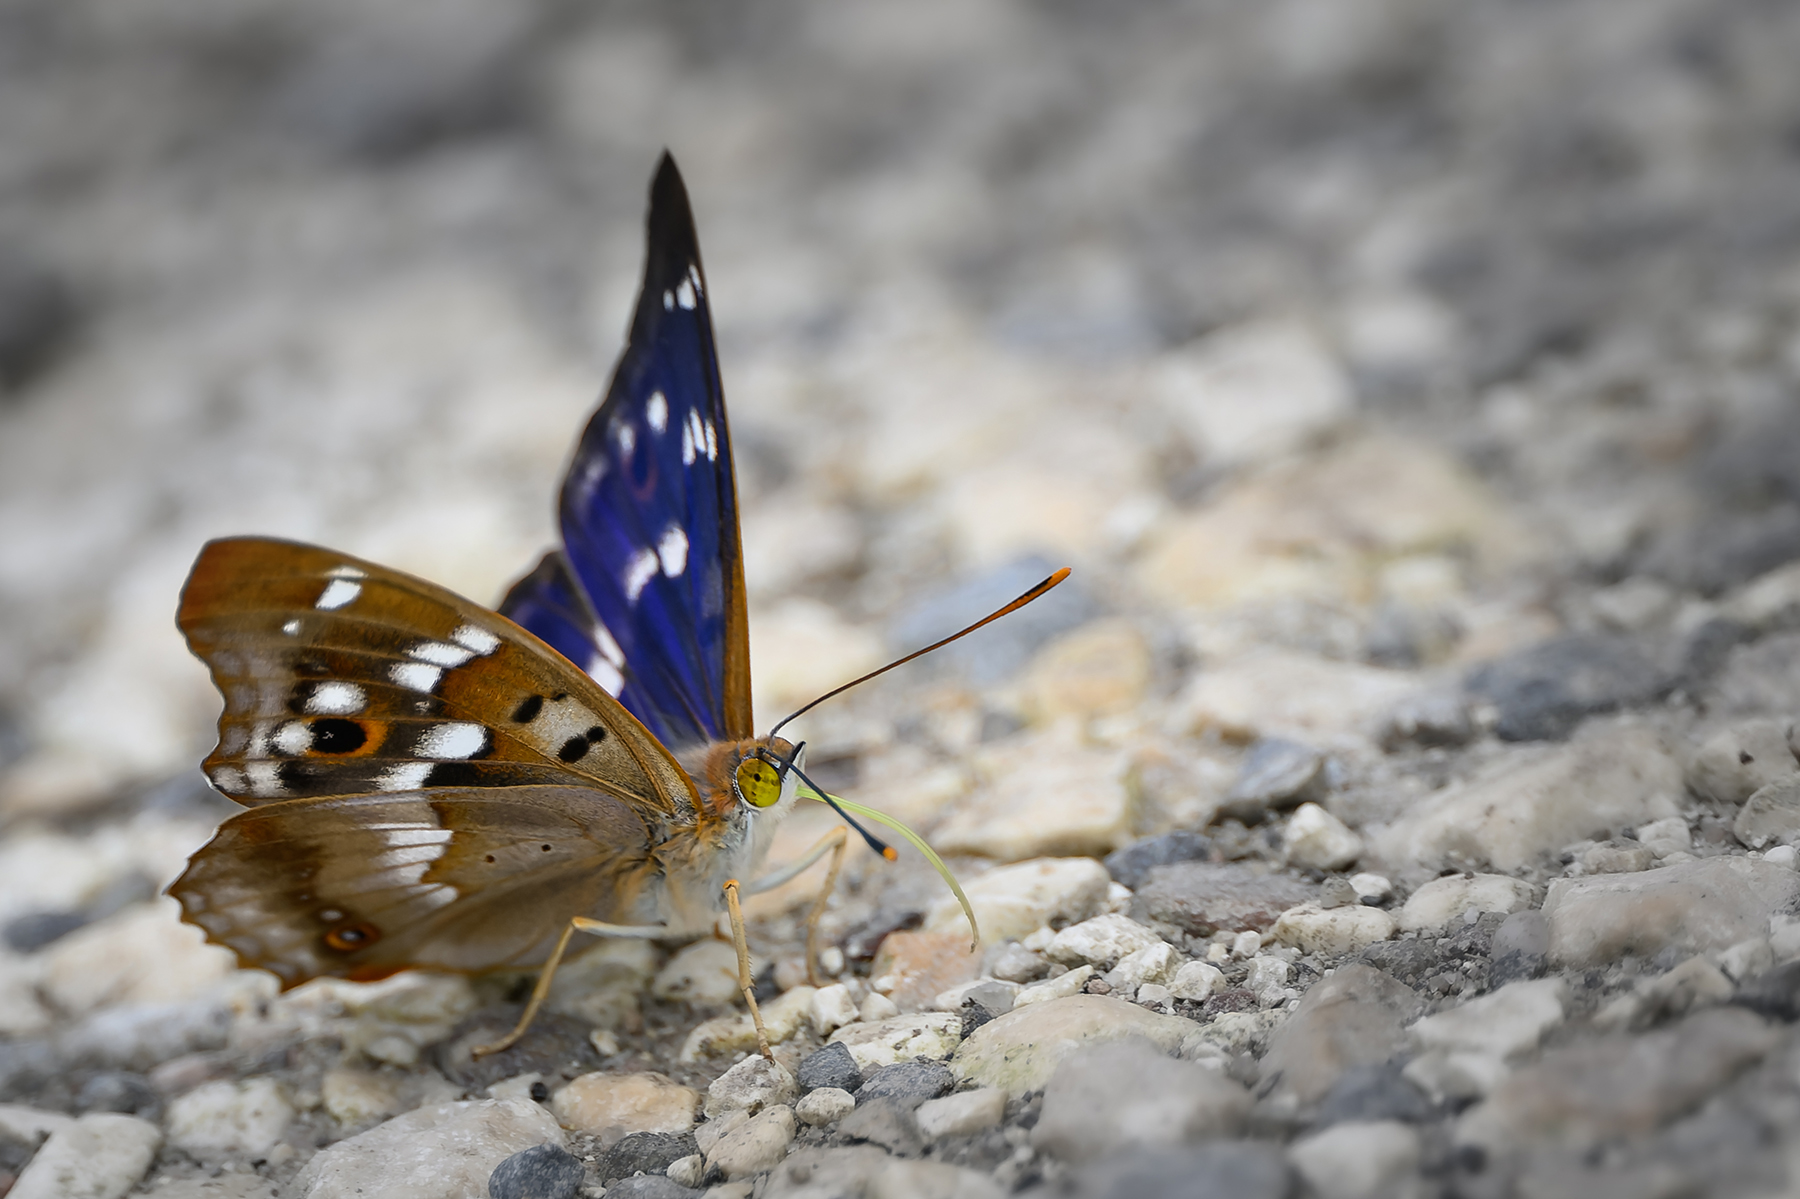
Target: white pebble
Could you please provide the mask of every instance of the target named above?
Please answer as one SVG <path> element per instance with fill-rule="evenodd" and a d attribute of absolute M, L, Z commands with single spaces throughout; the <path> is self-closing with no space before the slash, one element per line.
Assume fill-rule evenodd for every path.
<path fill-rule="evenodd" d="M 879 991 L 875 991 L 865 998 L 859 1009 L 859 1017 L 862 1022 L 871 1023 L 890 1018 L 899 1014 L 899 1007 Z"/>
<path fill-rule="evenodd" d="M 847 987 L 841 984 L 836 984 L 819 989 L 813 994 L 809 1006 L 809 1018 L 818 1036 L 825 1037 L 838 1028 L 854 1022 L 858 1019 L 858 1010 Z"/>
<path fill-rule="evenodd" d="M 856 1107 L 855 1098 L 848 1091 L 833 1087 L 821 1087 L 813 1090 L 799 1100 L 794 1110 L 797 1117 L 804 1123 L 815 1126 L 825 1126 L 836 1123 Z"/>
<path fill-rule="evenodd" d="M 1216 967 L 1206 962 L 1189 962 L 1181 966 L 1169 988 L 1175 997 L 1192 1001 L 1202 1001 L 1210 996 L 1223 979 L 1223 973 Z"/>
<path fill-rule="evenodd" d="M 1254 957 L 1261 948 L 1263 939 L 1260 933 L 1253 930 L 1247 930 L 1238 933 L 1232 940 L 1229 951 L 1231 956 L 1238 959 L 1248 959 Z"/>
<path fill-rule="evenodd" d="M 1393 888 L 1392 881 L 1382 875 L 1369 872 L 1359 872 L 1350 877 L 1349 882 L 1353 890 L 1361 900 L 1380 900 L 1392 894 Z"/>
<path fill-rule="evenodd" d="M 72 1196 L 122 1196 L 135 1185 L 149 1167 L 163 1138 L 154 1124 L 134 1117 L 111 1113 L 90 1113 L 52 1134 L 32 1158 L 8 1194 L 13 1199 L 68 1199 Z"/>
<path fill-rule="evenodd" d="M 996 1088 L 980 1088 L 926 1101 L 915 1111 L 915 1119 L 920 1132 L 929 1140 L 971 1135 L 999 1125 L 1004 1118 L 1006 1091 Z"/>
<path fill-rule="evenodd" d="M 1763 855 L 1763 860 L 1790 868 L 1795 868 L 1798 855 L 1794 845 L 1780 845 L 1767 850 Z"/>
<path fill-rule="evenodd" d="M 828 946 L 819 953 L 818 963 L 820 969 L 827 977 L 836 977 L 842 974 L 845 967 L 845 958 L 841 949 L 835 946 Z"/>
<path fill-rule="evenodd" d="M 698 1188 L 704 1176 L 705 1162 L 699 1154 L 692 1154 L 674 1161 L 667 1167 L 666 1176 L 672 1183 L 691 1188 Z"/>

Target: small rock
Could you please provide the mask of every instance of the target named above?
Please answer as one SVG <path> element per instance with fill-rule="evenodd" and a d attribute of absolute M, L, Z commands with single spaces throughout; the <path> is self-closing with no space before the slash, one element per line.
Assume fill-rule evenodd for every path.
<path fill-rule="evenodd" d="M 175 901 L 163 898 L 149 903 L 134 904 L 111 917 L 68 934 L 45 950 L 40 989 L 54 1008 L 66 1016 L 86 1015 L 104 1008 L 131 1005 L 165 1005 L 197 1000 L 224 981 L 236 966 L 229 951 L 205 942 L 199 929 L 181 922 Z"/>
<path fill-rule="evenodd" d="M 487 1186 L 490 1199 L 575 1199 L 585 1179 L 585 1171 L 581 1161 L 556 1144 L 544 1144 L 522 1150 L 503 1160 L 490 1175 Z"/>
<path fill-rule="evenodd" d="M 1393 884 L 1386 876 L 1368 872 L 1352 874 L 1348 882 L 1359 900 L 1365 903 L 1379 903 L 1386 900 L 1393 892 Z"/>
<path fill-rule="evenodd" d="M 1154 944 L 1124 956 L 1114 968 L 1105 975 L 1105 980 L 1116 990 L 1134 994 L 1142 985 L 1165 985 L 1172 982 L 1183 961 L 1180 955 L 1165 942 L 1158 941 Z"/>
<path fill-rule="evenodd" d="M 1277 737 L 1265 737 L 1254 743 L 1246 755 L 1238 777 L 1219 812 L 1223 816 L 1252 822 L 1268 810 L 1284 810 L 1321 796 L 1325 788 L 1325 756 L 1310 746 Z"/>
<path fill-rule="evenodd" d="M 1235 740 L 1265 736 L 1292 736 L 1327 741 L 1365 737 L 1375 720 L 1418 685 L 1413 672 L 1383 669 L 1281 649 L 1258 649 L 1238 659 L 1211 664 L 1195 678 L 1177 702 L 1175 726 L 1196 735 L 1219 734 Z"/>
<path fill-rule="evenodd" d="M 1535 894 L 1530 884 L 1504 875 L 1486 874 L 1457 874 L 1434 879 L 1420 886 L 1401 908 L 1397 919 L 1401 931 L 1441 933 L 1446 927 L 1461 923 L 1467 911 L 1512 913 L 1531 906 Z"/>
<path fill-rule="evenodd" d="M 1168 988 L 1155 983 L 1144 983 L 1138 989 L 1134 1001 L 1141 1006 L 1163 1014 L 1173 1014 L 1173 994 Z"/>
<path fill-rule="evenodd" d="M 979 972 L 982 960 L 979 950 L 972 950 L 966 927 L 958 930 L 931 932 L 893 932 L 884 940 L 871 967 L 870 978 L 890 978 L 893 985 L 886 991 L 887 997 L 902 1012 L 928 1010 L 938 994 L 952 987 L 975 978 Z"/>
<path fill-rule="evenodd" d="M 1314 1119 L 1315 1127 L 1326 1127 L 1343 1121 L 1366 1122 L 1396 1120 L 1409 1123 L 1425 1123 L 1434 1117 L 1437 1109 L 1424 1091 L 1404 1076 L 1399 1061 L 1355 1066 L 1344 1071 L 1317 1107 Z"/>
<path fill-rule="evenodd" d="M 881 1067 L 872 1072 L 854 1096 L 859 1104 L 880 1099 L 891 1100 L 909 1109 L 915 1108 L 924 1102 L 945 1094 L 955 1086 L 955 1080 L 949 1068 L 938 1061 L 912 1060 Z"/>
<path fill-rule="evenodd" d="M 1739 840 L 1754 849 L 1760 849 L 1772 843 L 1790 845 L 1800 838 L 1800 776 L 1791 775 L 1759 789 L 1746 800 L 1733 821 L 1732 830 Z"/>
<path fill-rule="evenodd" d="M 1284 835 L 1284 854 L 1289 864 L 1304 869 L 1334 871 L 1343 869 L 1356 861 L 1363 852 L 1362 838 L 1334 816 L 1315 803 L 1302 803 L 1289 819 Z"/>
<path fill-rule="evenodd" d="M 457 1102 L 414 1110 L 331 1146 L 314 1156 L 292 1183 L 291 1192 L 297 1199 L 361 1199 L 372 1194 L 387 1199 L 438 1199 L 451 1194 L 482 1195 L 494 1170 L 514 1153 L 546 1143 L 561 1144 L 562 1134 L 551 1115 L 533 1103 L 510 1099 Z"/>
<path fill-rule="evenodd" d="M 798 1147 L 769 1175 L 767 1194 L 798 1199 L 835 1199 L 839 1196 L 867 1196 L 869 1188 L 896 1164 L 891 1156 L 874 1145 L 858 1145 L 834 1148 Z"/>
<path fill-rule="evenodd" d="M 7 1193 L 10 1199 L 118 1199 L 132 1189 L 148 1170 L 162 1141 L 162 1132 L 151 1122 L 118 1113 L 89 1113 L 55 1130 L 36 1152 Z"/>
<path fill-rule="evenodd" d="M 1496 930 L 1491 946 L 1490 985 L 1497 988 L 1518 980 L 1538 978 L 1543 973 L 1547 962 L 1550 939 L 1548 918 L 1540 911 L 1517 911 L 1506 917 Z"/>
<path fill-rule="evenodd" d="M 1153 673 L 1152 653 L 1143 636 L 1129 621 L 1111 619 L 1091 622 L 1057 637 L 1038 651 L 1020 682 L 1021 706 L 1028 720 L 1037 723 L 1068 717 L 1090 719 L 1131 710 L 1144 697 Z"/>
<path fill-rule="evenodd" d="M 857 1109 L 839 1123 L 836 1133 L 847 1140 L 873 1143 L 898 1156 L 914 1156 L 922 1149 L 923 1143 L 909 1107 L 893 1100 L 877 1099 L 857 1104 Z"/>
<path fill-rule="evenodd" d="M 701 1199 L 703 1192 L 683 1185 L 670 1178 L 657 1175 L 645 1175 L 619 1180 L 605 1190 L 606 1199 Z M 731 1195 L 727 1186 L 720 1186 L 705 1192 L 719 1199 L 740 1199 Z M 749 1191 L 744 1191 L 741 1199 L 748 1199 Z"/>
<path fill-rule="evenodd" d="M 1747 981 L 1738 988 L 1732 998 L 1732 1003 L 1769 1018 L 1790 1022 L 1800 1019 L 1800 959 L 1784 963 L 1756 978 Z"/>
<path fill-rule="evenodd" d="M 1150 395 L 1169 413 L 1198 456 L 1213 464 L 1242 464 L 1292 453 L 1348 419 L 1354 408 L 1353 390 L 1342 363 L 1314 330 L 1295 323 L 1264 321 L 1230 326 L 1156 360 L 1150 379 Z"/>
<path fill-rule="evenodd" d="M 1732 981 L 1716 966 L 1702 957 L 1693 957 L 1660 976 L 1641 980 L 1628 992 L 1613 999 L 1596 1013 L 1592 1022 L 1595 1028 L 1608 1031 L 1638 1030 L 1697 1009 L 1724 1003 L 1733 997 Z"/>
<path fill-rule="evenodd" d="M 1151 868 L 1181 862 L 1206 860 L 1212 854 L 1211 842 L 1201 834 L 1185 830 L 1177 830 L 1138 841 L 1107 856 L 1103 863 L 1114 881 L 1134 891 L 1147 881 Z"/>
<path fill-rule="evenodd" d="M 1274 1094 L 1298 1105 L 1311 1105 L 1325 1096 L 1347 1069 L 1385 1062 L 1406 1047 L 1404 1028 L 1418 1008 L 1419 1000 L 1412 990 L 1368 965 L 1353 963 L 1342 966 L 1309 990 L 1286 1021 L 1273 1032 L 1261 1067 L 1264 1078 L 1278 1078 Z"/>
<path fill-rule="evenodd" d="M 815 1126 L 825 1126 L 836 1123 L 856 1107 L 856 1099 L 849 1091 L 836 1087 L 818 1087 L 809 1091 L 795 1106 L 795 1114 L 801 1122 Z"/>
<path fill-rule="evenodd" d="M 845 1046 L 862 1071 L 918 1057 L 942 1059 L 949 1057 L 961 1039 L 961 1017 L 956 1013 L 930 1012 L 896 1016 L 873 1022 L 865 1021 L 839 1030 L 830 1037 L 830 1043 Z"/>
<path fill-rule="evenodd" d="M 1487 865 L 1502 871 L 1523 870 L 1543 855 L 1597 833 L 1675 816 L 1684 786 L 1679 766 L 1651 730 L 1630 724 L 1612 724 L 1585 731 L 1567 745 L 1521 763 L 1506 762 L 1484 777 L 1449 787 L 1412 808 L 1377 838 L 1384 858 L 1435 866 L 1447 860 L 1466 866 Z"/>
<path fill-rule="evenodd" d="M 799 1087 L 805 1091 L 823 1087 L 840 1089 L 851 1092 L 860 1087 L 863 1072 L 848 1048 L 841 1044 L 829 1044 L 802 1059 L 795 1074 Z"/>
<path fill-rule="evenodd" d="M 932 1005 L 935 1011 L 958 1011 L 972 1001 L 990 1015 L 998 1015 L 1010 1010 L 1021 987 L 1015 983 L 986 979 L 961 984 L 939 995 Z"/>
<path fill-rule="evenodd" d="M 1423 747 L 1453 747 L 1465 744 L 1475 736 L 1475 728 L 1464 698 L 1455 692 L 1431 690 L 1407 695 L 1394 704 L 1382 722 L 1378 738 L 1384 749 L 1393 752 L 1409 745 Z"/>
<path fill-rule="evenodd" d="M 729 1180 L 751 1177 L 780 1164 L 796 1134 L 796 1122 L 792 1108 L 781 1105 L 767 1109 L 721 1139 L 706 1154 L 709 1175 L 716 1173 Z"/>
<path fill-rule="evenodd" d="M 1052 965 L 1040 954 L 1026 949 L 1016 942 L 1008 942 L 990 955 L 987 973 L 997 980 L 1008 983 L 1019 984 L 1027 983 L 1043 977 Z"/>
<path fill-rule="evenodd" d="M 847 986 L 843 984 L 835 984 L 816 991 L 812 997 L 809 1007 L 809 1018 L 816 1033 L 823 1038 L 838 1028 L 854 1022 L 858 1019 L 857 1006 Z"/>
<path fill-rule="evenodd" d="M 1497 991 L 1414 1023 L 1407 1033 L 1420 1053 L 1406 1075 L 1440 1096 L 1461 1099 L 1476 1098 L 1506 1073 L 1506 1063 L 1536 1048 L 1546 1033 L 1563 1021 L 1567 987 L 1561 978 L 1512 983 Z M 1447 1083 L 1451 1078 L 1470 1082 Z"/>
<path fill-rule="evenodd" d="M 703 1007 L 720 1007 L 738 1003 L 741 993 L 738 984 L 738 965 L 735 947 L 729 942 L 709 937 L 689 944 L 674 954 L 655 976 L 651 984 L 651 992 L 656 998 L 671 1002 L 684 1002 Z"/>
<path fill-rule="evenodd" d="M 401 1110 L 398 1090 L 394 1080 L 371 1071 L 345 1067 L 337 1067 L 327 1071 L 321 1079 L 320 1094 L 323 1107 L 340 1125 L 355 1125 L 369 1123 L 393 1116 Z M 489 1097 L 500 1097 L 493 1088 L 489 1088 Z"/>
<path fill-rule="evenodd" d="M 985 1173 L 939 1161 L 891 1159 L 871 1180 L 864 1199 L 1005 1199 L 1006 1192 Z"/>
<path fill-rule="evenodd" d="M 278 1142 L 296 1113 L 273 1078 L 254 1078 L 241 1083 L 218 1081 L 205 1083 L 170 1103 L 166 1122 L 171 1143 L 194 1156 L 204 1158 L 224 1154 L 264 1154 Z"/>
<path fill-rule="evenodd" d="M 76 1110 L 83 1112 L 101 1111 L 145 1115 L 156 1113 L 160 1106 L 159 1098 L 144 1076 L 125 1071 L 104 1071 L 93 1075 L 82 1084 L 75 1097 Z"/>
<path fill-rule="evenodd" d="M 900 1014 L 899 1008 L 885 995 L 878 992 L 872 992 L 864 998 L 859 1008 L 859 1020 L 865 1023 L 872 1023 L 888 1019 Z"/>
<path fill-rule="evenodd" d="M 634 1132 L 687 1133 L 693 1126 L 700 1099 L 699 1094 L 659 1073 L 619 1074 L 596 1072 L 579 1076 L 553 1094 L 550 1110 L 565 1128 L 609 1139 Z"/>
<path fill-rule="evenodd" d="M 1173 997 L 1193 1001 L 1204 1001 L 1218 988 L 1224 977 L 1219 968 L 1204 962 L 1186 962 L 1178 969 L 1169 987 Z"/>
<path fill-rule="evenodd" d="M 1295 1142 L 1288 1150 L 1288 1160 L 1320 1199 L 1372 1199 L 1395 1194 L 1404 1181 L 1416 1174 L 1421 1155 L 1420 1135 L 1406 1124 L 1390 1121 L 1361 1123 L 1346 1121 Z"/>
<path fill-rule="evenodd" d="M 1611 841 L 1591 846 L 1582 852 L 1578 860 L 1581 874 L 1630 873 L 1649 869 L 1656 863 L 1656 857 L 1648 847 L 1632 842 L 1616 839 Z"/>
<path fill-rule="evenodd" d="M 1271 939 L 1280 944 L 1292 946 L 1304 953 L 1314 953 L 1334 957 L 1358 952 L 1371 944 L 1391 938 L 1397 929 L 1395 917 L 1382 909 L 1364 906 L 1323 909 L 1316 904 L 1302 904 L 1283 912 L 1271 931 Z"/>
<path fill-rule="evenodd" d="M 705 1171 L 705 1160 L 700 1154 L 695 1153 L 670 1163 L 665 1174 L 668 1180 L 684 1187 L 695 1188 L 701 1184 Z"/>
<path fill-rule="evenodd" d="M 1646 1136 L 1696 1106 L 1739 1072 L 1773 1050 L 1782 1038 L 1754 1015 L 1737 1007 L 1702 1010 L 1675 1027 L 1635 1037 L 1595 1037 L 1547 1052 L 1538 1062 L 1519 1068 L 1459 1121 L 1455 1135 L 1457 1143 L 1478 1146 L 1489 1152 L 1529 1145 L 1554 1145 L 1578 1151 L 1601 1142 Z"/>
<path fill-rule="evenodd" d="M 1039 1120 L 1032 1131 L 1032 1144 L 1037 1150 L 1066 1161 L 1084 1162 L 1128 1146 L 1175 1145 L 1198 1139 L 1228 1136 L 1237 1131 L 1252 1103 L 1248 1091 L 1219 1072 L 1193 1063 L 1174 1060 L 1148 1041 L 1132 1037 L 1082 1049 L 1067 1056 L 1057 1067 L 1046 1088 Z"/>
<path fill-rule="evenodd" d="M 1065 998 L 1083 992 L 1088 982 L 1096 977 L 1097 973 L 1092 966 L 1082 965 L 1060 975 L 1024 988 L 1014 997 L 1014 1008 Z"/>
<path fill-rule="evenodd" d="M 1550 959 L 1560 965 L 1581 967 L 1606 965 L 1629 953 L 1648 959 L 1670 949 L 1686 954 L 1716 952 L 1764 931 L 1773 915 L 1789 910 L 1800 893 L 1800 874 L 1780 866 L 1747 858 L 1717 857 L 1667 865 L 1644 873 L 1552 880 L 1543 909 L 1550 926 Z"/>
<path fill-rule="evenodd" d="M 1163 1052 L 1178 1052 L 1196 1032 L 1194 1023 L 1181 1018 L 1155 1014 L 1133 1004 L 1111 998 L 1082 994 L 1016 1009 L 980 1027 L 956 1051 L 950 1065 L 958 1080 L 1003 1089 L 1013 1098 L 1044 1087 L 1062 1059 L 1083 1046 L 1134 1035 L 1146 1037 Z"/>
<path fill-rule="evenodd" d="M 1046 958 L 1068 965 L 1090 964 L 1101 970 L 1110 969 L 1124 956 L 1158 943 L 1161 939 L 1148 928 L 1122 915 L 1107 914 L 1068 927 L 1056 934 L 1044 951 Z"/>
<path fill-rule="evenodd" d="M 632 1177 L 636 1173 L 652 1174 L 663 1173 L 674 1162 L 697 1152 L 696 1138 L 690 1134 L 646 1133 L 631 1133 L 615 1143 L 602 1154 L 597 1164 L 597 1175 L 602 1182 Z"/>
<path fill-rule="evenodd" d="M 1104 866 L 1090 858 L 1041 858 L 996 868 L 965 884 L 964 890 L 978 917 L 984 944 L 995 944 L 1024 937 L 1042 927 L 1085 920 L 1098 912 L 1107 898 L 1111 880 Z M 940 901 L 927 916 L 926 928 L 934 932 L 966 928 L 966 919 L 953 897 Z"/>
<path fill-rule="evenodd" d="M 798 1095 L 798 1087 L 794 1076 L 780 1064 L 760 1055 L 751 1055 L 730 1068 L 710 1085 L 704 1103 L 704 1113 L 710 1119 L 715 1119 L 728 1112 L 742 1110 L 753 1114 L 774 1106 L 791 1104 Z"/>
<path fill-rule="evenodd" d="M 1006 1093 L 1000 1089 L 984 1087 L 931 1099 L 920 1105 L 914 1114 L 917 1126 L 927 1141 L 970 1136 L 1001 1124 L 1005 1113 Z"/>
<path fill-rule="evenodd" d="M 1007 862 L 1051 856 L 1106 855 L 1130 839 L 1136 802 L 1126 783 L 1127 757 L 1116 749 L 1079 743 L 1054 725 L 1040 731 L 1004 740 L 977 757 L 977 771 L 984 781 L 934 830 L 933 845 L 940 853 L 976 855 Z"/>
<path fill-rule="evenodd" d="M 1286 875 L 1268 873 L 1242 863 L 1189 862 L 1152 869 L 1150 881 L 1137 891 L 1132 914 L 1139 919 L 1171 925 L 1192 936 L 1209 937 L 1217 931 L 1266 930 L 1287 910 L 1315 898 L 1316 888 Z"/>
<path fill-rule="evenodd" d="M 1228 1196 L 1232 1199 L 1288 1199 L 1293 1189 L 1291 1174 L 1279 1148 L 1264 1142 L 1218 1142 L 1194 1148 L 1147 1148 L 1132 1150 L 1086 1165 L 1075 1173 L 1083 1199 L 1147 1199 L 1151 1196 Z"/>
<path fill-rule="evenodd" d="M 1555 740 L 1565 737 L 1587 716 L 1651 702 L 1669 685 L 1668 677 L 1632 639 L 1614 634 L 1577 633 L 1559 637 L 1486 664 L 1470 672 L 1467 689 L 1499 709 L 1494 731 L 1504 740 Z"/>
<path fill-rule="evenodd" d="M 1788 743 L 1789 721 L 1758 719 L 1738 723 L 1711 736 L 1694 755 L 1686 774 L 1691 789 L 1704 797 L 1728 804 L 1741 804 L 1755 792 L 1771 784 L 1792 779 L 1800 767 Z"/>
<path fill-rule="evenodd" d="M 757 1049 L 758 1043 L 755 1023 L 747 1010 L 705 1020 L 688 1033 L 678 1058 L 683 1062 L 695 1062 L 702 1058 Z M 814 990 L 808 986 L 795 986 L 773 1000 L 760 1006 L 765 1032 L 771 1044 L 781 1044 L 793 1038 L 808 1022 Z"/>

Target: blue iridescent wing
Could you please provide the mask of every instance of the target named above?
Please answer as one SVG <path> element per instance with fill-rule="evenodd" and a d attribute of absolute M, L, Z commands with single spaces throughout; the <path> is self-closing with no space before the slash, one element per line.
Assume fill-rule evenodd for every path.
<path fill-rule="evenodd" d="M 686 191 L 672 158 L 665 153 L 651 187 L 645 274 L 628 341 L 604 401 L 584 430 L 563 485 L 559 508 L 563 545 L 510 591 L 500 610 L 582 666 L 669 747 L 753 736 L 743 575 L 731 449 L 704 279 Z"/>

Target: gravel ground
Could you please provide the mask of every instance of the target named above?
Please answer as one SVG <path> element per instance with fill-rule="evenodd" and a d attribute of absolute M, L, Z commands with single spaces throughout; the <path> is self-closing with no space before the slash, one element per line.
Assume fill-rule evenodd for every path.
<path fill-rule="evenodd" d="M 536 4 L 2 0 L 0 36 L 0 1195 L 118 1197 L 768 1196 L 1771 1197 L 1800 1192 L 1800 436 L 1800 7 L 1749 0 L 1275 0 L 1271 3 Z M 467 1052 L 515 1016 L 527 979 L 411 976 L 287 992 L 200 942 L 159 892 L 230 807 L 199 779 L 218 700 L 171 625 L 178 585 L 204 538 L 244 531 L 316 540 L 491 600 L 547 546 L 562 461 L 614 358 L 640 264 L 643 188 L 664 144 L 680 157 L 695 202 L 739 450 L 759 722 L 982 611 L 1064 562 L 1072 582 L 1025 614 L 806 718 L 820 780 L 915 823 L 950 860 L 983 917 L 979 951 L 926 865 L 853 856 L 826 920 L 833 985 L 804 987 L 799 923 L 818 871 L 749 907 L 777 1064 L 751 1054 L 723 943 L 602 945 L 567 969 L 532 1036 L 494 1059 Z M 783 828 L 779 858 L 831 826 L 822 808 Z"/>

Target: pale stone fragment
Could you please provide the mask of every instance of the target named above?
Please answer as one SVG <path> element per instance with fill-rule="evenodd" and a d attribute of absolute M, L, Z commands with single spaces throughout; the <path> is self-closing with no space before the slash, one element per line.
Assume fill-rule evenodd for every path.
<path fill-rule="evenodd" d="M 1284 854 L 1290 865 L 1325 871 L 1341 870 L 1355 862 L 1363 852 L 1363 839 L 1337 818 L 1315 803 L 1302 803 L 1289 819 L 1284 834 Z"/>
<path fill-rule="evenodd" d="M 153 1162 L 163 1136 L 154 1123 L 123 1114 L 90 1112 L 52 1133 L 21 1172 L 8 1194 L 9 1199 L 120 1199 L 138 1183 Z"/>
<path fill-rule="evenodd" d="M 928 1100 L 915 1111 L 915 1121 L 922 1135 L 928 1140 L 968 1136 L 999 1125 L 1004 1117 L 1007 1093 L 997 1088 L 983 1087 Z"/>
<path fill-rule="evenodd" d="M 1416 1174 L 1422 1150 L 1418 1131 L 1398 1121 L 1346 1121 L 1297 1141 L 1288 1149 L 1288 1158 L 1319 1199 L 1377 1199 L 1399 1193 L 1398 1188 Z"/>
<path fill-rule="evenodd" d="M 274 1146 L 297 1113 L 277 1082 L 268 1078 L 253 1078 L 240 1083 L 221 1081 L 205 1083 L 170 1103 L 166 1121 L 171 1144 L 201 1158 L 230 1154 L 262 1154 Z"/>
<path fill-rule="evenodd" d="M 964 890 L 979 919 L 983 945 L 1024 938 L 1054 921 L 1076 922 L 1094 915 L 1106 898 L 1111 880 L 1105 867 L 1090 857 L 1042 858 L 999 867 L 964 883 Z M 955 897 L 946 897 L 932 908 L 924 925 L 928 930 L 945 931 L 968 927 Z"/>
<path fill-rule="evenodd" d="M 482 1196 L 494 1169 L 511 1154 L 545 1143 L 562 1144 L 562 1133 L 550 1113 L 527 1101 L 507 1099 L 448 1103 L 407 1113 L 324 1149 L 295 1177 L 289 1192 L 297 1199 L 364 1199 L 375 1194 L 385 1199 L 441 1199 L 448 1195 Z"/>
<path fill-rule="evenodd" d="M 961 1016 L 957 1013 L 928 1012 L 895 1016 L 871 1022 L 862 1022 L 840 1029 L 830 1037 L 828 1043 L 844 1045 L 865 1073 L 873 1068 L 919 1057 L 943 1059 L 949 1057 L 961 1039 Z"/>
<path fill-rule="evenodd" d="M 1462 921 L 1466 911 L 1510 913 L 1530 907 L 1535 893 L 1529 883 L 1508 876 L 1491 874 L 1457 874 L 1434 879 L 1420 886 L 1409 898 L 1398 914 L 1398 926 L 1401 931 L 1439 932 Z"/>
<path fill-rule="evenodd" d="M 1359 951 L 1376 942 L 1390 939 L 1397 930 L 1396 918 L 1382 909 L 1364 906 L 1354 906 L 1324 909 L 1315 904 L 1303 904 L 1284 912 L 1271 931 L 1272 940 L 1307 953 L 1316 953 L 1328 956 L 1342 956 Z"/>
<path fill-rule="evenodd" d="M 658 1073 L 615 1074 L 596 1072 L 577 1077 L 552 1095 L 551 1110 L 562 1126 L 591 1135 L 616 1137 L 635 1132 L 685 1133 L 693 1127 L 701 1095 Z"/>

